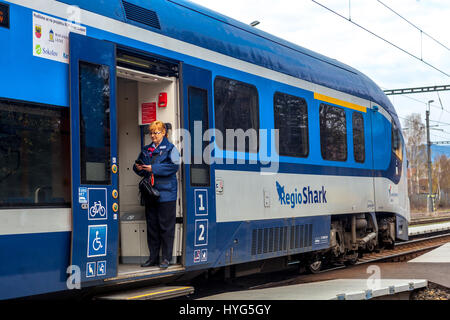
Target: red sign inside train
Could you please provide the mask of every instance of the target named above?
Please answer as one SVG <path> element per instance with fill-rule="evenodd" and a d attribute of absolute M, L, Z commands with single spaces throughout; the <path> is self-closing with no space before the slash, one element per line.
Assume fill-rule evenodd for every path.
<path fill-rule="evenodd" d="M 149 124 L 154 121 L 156 120 L 156 102 L 151 102 L 153 103 L 143 103 L 141 107 L 142 117 L 142 124 Z"/>

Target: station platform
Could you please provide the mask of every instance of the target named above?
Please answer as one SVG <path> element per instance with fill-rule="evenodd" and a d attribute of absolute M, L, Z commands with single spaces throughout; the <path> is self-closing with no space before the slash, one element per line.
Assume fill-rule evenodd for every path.
<path fill-rule="evenodd" d="M 332 280 L 270 288 L 258 289 L 224 293 L 201 298 L 200 300 L 365 300 L 393 295 L 397 295 L 401 293 L 408 293 L 414 290 L 427 287 L 428 283 L 425 279 L 380 279 L 378 282 L 371 279 L 337 279 Z"/>
<path fill-rule="evenodd" d="M 364 264 L 351 266 L 341 269 L 329 271 L 323 273 L 306 275 L 299 277 L 298 284 L 292 284 L 278 287 L 231 292 L 204 297 L 200 300 L 322 300 L 348 300 L 387 299 L 408 299 L 411 291 L 427 287 L 429 281 L 450 289 L 450 242 L 433 250 L 407 262 L 393 262 Z M 433 225 L 427 227 L 437 228 Z"/>
<path fill-rule="evenodd" d="M 438 232 L 448 230 L 450 230 L 450 222 L 447 222 L 443 223 L 438 223 L 426 225 L 410 226 L 408 227 L 409 231 L 408 232 L 409 236 L 415 236 L 433 232 Z"/>
<path fill-rule="evenodd" d="M 446 243 L 446 244 L 439 247 L 431 251 L 413 259 L 407 262 L 410 263 L 449 263 L 448 267 L 450 272 L 450 243 Z"/>

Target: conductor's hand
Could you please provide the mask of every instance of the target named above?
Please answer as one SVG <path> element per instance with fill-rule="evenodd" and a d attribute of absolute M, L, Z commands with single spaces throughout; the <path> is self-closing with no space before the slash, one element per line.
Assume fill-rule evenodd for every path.
<path fill-rule="evenodd" d="M 152 166 L 150 165 L 136 165 L 141 167 L 140 171 L 141 170 L 144 170 L 150 172 L 152 172 Z M 139 170 L 139 167 L 138 168 Z"/>

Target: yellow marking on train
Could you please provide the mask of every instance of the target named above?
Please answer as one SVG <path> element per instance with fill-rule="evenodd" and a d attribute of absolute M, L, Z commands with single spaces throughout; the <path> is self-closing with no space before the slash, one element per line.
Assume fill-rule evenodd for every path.
<path fill-rule="evenodd" d="M 180 288 L 170 289 L 166 290 L 149 293 L 132 297 L 128 298 L 127 299 L 127 300 L 138 299 L 144 297 L 148 297 L 154 295 L 171 292 L 185 290 L 183 289 L 188 289 L 191 287 L 182 287 Z"/>
<path fill-rule="evenodd" d="M 316 92 L 314 92 L 314 99 L 319 100 L 330 103 L 348 108 L 366 113 L 367 112 L 367 108 L 356 104 L 341 100 L 331 97 L 320 94 Z"/>

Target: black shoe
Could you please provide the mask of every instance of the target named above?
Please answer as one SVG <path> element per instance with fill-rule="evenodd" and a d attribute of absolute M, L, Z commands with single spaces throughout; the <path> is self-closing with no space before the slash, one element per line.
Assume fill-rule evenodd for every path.
<path fill-rule="evenodd" d="M 158 266 L 162 269 L 166 269 L 168 268 L 170 263 L 169 262 L 167 259 L 162 260 L 164 261 Z"/>
<path fill-rule="evenodd" d="M 145 263 L 141 264 L 141 267 L 145 267 L 156 266 L 157 264 L 157 262 L 155 261 L 151 261 L 153 260 L 148 259 Z"/>

